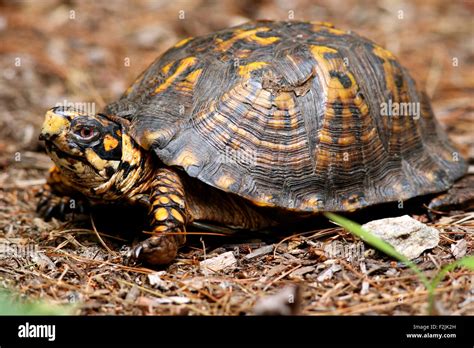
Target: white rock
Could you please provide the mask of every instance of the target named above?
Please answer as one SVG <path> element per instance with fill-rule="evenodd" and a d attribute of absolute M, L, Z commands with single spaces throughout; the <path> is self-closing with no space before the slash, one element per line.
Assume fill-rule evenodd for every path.
<path fill-rule="evenodd" d="M 407 215 L 399 217 L 376 220 L 362 225 L 363 228 L 391 245 L 400 253 L 409 259 L 413 259 L 421 255 L 423 251 L 436 247 L 439 242 L 439 231 L 416 220 Z"/>
<path fill-rule="evenodd" d="M 227 252 L 217 256 L 200 262 L 200 269 L 205 275 L 209 275 L 231 267 L 233 268 L 237 265 L 237 261 L 232 251 Z"/>
<path fill-rule="evenodd" d="M 165 281 L 161 277 L 166 274 L 166 271 L 159 271 L 149 274 L 148 275 L 148 280 L 150 284 L 151 285 L 157 288 L 164 289 L 162 290 L 167 290 L 171 287 L 170 286 L 169 282 Z"/>
<path fill-rule="evenodd" d="M 467 247 L 467 243 L 465 239 L 461 239 L 456 243 L 455 244 L 451 244 L 451 251 L 453 255 L 456 259 L 459 259 L 465 256 L 466 255 Z"/>

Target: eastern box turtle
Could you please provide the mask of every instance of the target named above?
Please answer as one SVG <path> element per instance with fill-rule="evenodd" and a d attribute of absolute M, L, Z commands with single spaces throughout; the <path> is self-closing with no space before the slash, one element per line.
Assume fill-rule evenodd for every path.
<path fill-rule="evenodd" d="M 132 249 L 135 257 L 153 264 L 169 263 L 176 257 L 178 247 L 184 243 L 186 226 L 201 221 L 234 228 L 261 229 L 277 223 L 286 213 L 306 216 L 324 211 L 345 212 L 384 202 L 405 200 L 415 196 L 444 191 L 466 172 L 466 165 L 437 123 L 426 95 L 418 91 L 412 78 L 389 51 L 354 33 L 339 30 L 326 23 L 257 21 L 201 37 L 185 39 L 167 51 L 144 71 L 119 100 L 107 106 L 101 114 L 93 115 L 69 108 L 56 107 L 47 112 L 41 135 L 55 164 L 39 204 L 39 211 L 46 216 L 70 210 L 65 204 L 70 196 L 93 202 L 117 201 L 148 206 L 150 229 L 154 234 Z"/>

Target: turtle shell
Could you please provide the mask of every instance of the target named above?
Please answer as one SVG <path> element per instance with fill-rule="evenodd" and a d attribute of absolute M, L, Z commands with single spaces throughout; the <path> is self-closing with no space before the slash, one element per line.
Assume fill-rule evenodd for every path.
<path fill-rule="evenodd" d="M 412 78 L 389 51 L 354 33 L 339 30 L 326 23 L 258 21 L 246 24 L 201 37 L 185 39 L 164 53 L 139 77 L 118 102 L 111 104 L 106 111 L 127 118 L 130 122 L 130 134 L 143 148 L 153 150 L 164 164 L 181 168 L 189 175 L 216 188 L 242 196 L 259 205 L 279 207 L 297 211 L 350 211 L 378 203 L 403 200 L 416 196 L 445 190 L 466 172 L 466 165 L 437 123 L 426 95 L 418 91 Z"/>

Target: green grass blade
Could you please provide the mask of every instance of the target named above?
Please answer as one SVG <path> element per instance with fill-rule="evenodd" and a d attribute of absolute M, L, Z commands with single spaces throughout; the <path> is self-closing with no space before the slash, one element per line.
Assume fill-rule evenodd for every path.
<path fill-rule="evenodd" d="M 328 218 L 363 240 L 368 244 L 386 254 L 396 259 L 405 264 L 416 273 L 419 278 L 423 283 L 428 290 L 430 287 L 430 283 L 427 278 L 416 266 L 416 265 L 403 255 L 396 251 L 392 246 L 381 239 L 366 231 L 359 224 L 333 213 L 327 212 L 323 214 Z"/>

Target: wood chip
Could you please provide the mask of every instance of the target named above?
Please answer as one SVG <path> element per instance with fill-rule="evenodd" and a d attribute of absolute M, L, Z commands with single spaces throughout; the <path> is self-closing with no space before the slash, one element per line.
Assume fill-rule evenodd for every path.
<path fill-rule="evenodd" d="M 235 268 L 237 261 L 232 251 L 230 251 L 217 256 L 200 262 L 200 269 L 205 275 L 209 275 L 224 270 L 224 269 Z"/>
<path fill-rule="evenodd" d="M 467 247 L 467 243 L 465 239 L 462 239 L 457 242 L 458 243 L 452 244 L 451 245 L 451 252 L 456 259 L 459 259 L 465 256 L 466 255 Z"/>
<path fill-rule="evenodd" d="M 274 245 L 268 245 L 259 248 L 253 251 L 249 254 L 244 257 L 244 259 L 249 260 L 258 257 L 268 254 L 272 252 L 274 248 Z"/>
<path fill-rule="evenodd" d="M 313 266 L 305 266 L 307 267 L 303 267 L 296 270 L 289 275 L 289 278 L 301 278 L 304 274 L 315 271 L 317 267 Z"/>

